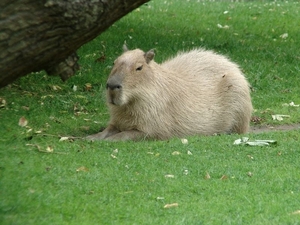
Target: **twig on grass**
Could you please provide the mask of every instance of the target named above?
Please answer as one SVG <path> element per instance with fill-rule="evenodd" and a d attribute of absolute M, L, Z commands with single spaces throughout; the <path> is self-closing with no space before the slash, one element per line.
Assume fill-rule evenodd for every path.
<path fill-rule="evenodd" d="M 47 136 L 52 137 L 56 137 L 61 139 L 62 138 L 68 138 L 65 140 L 69 139 L 70 140 L 81 139 L 85 139 L 82 137 L 78 137 L 70 136 L 66 136 L 56 135 L 44 133 L 39 133 L 36 135 Z"/>
<path fill-rule="evenodd" d="M 38 150 L 38 152 L 46 153 L 59 154 L 65 155 L 69 153 L 59 152 L 54 152 L 52 148 L 48 147 L 47 146 L 47 150 L 42 150 L 40 146 L 36 144 L 26 144 L 26 146 L 32 146 L 37 148 Z"/>

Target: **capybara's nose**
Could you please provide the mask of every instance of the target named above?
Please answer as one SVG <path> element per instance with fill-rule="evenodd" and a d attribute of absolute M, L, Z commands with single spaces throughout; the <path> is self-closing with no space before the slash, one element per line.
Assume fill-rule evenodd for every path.
<path fill-rule="evenodd" d="M 122 88 L 122 85 L 113 83 L 109 83 L 109 81 L 106 85 L 106 88 L 111 90 L 120 89 Z"/>

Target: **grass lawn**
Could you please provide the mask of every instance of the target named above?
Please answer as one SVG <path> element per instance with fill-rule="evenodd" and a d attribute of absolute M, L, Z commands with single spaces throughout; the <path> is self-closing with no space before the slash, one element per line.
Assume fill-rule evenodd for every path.
<path fill-rule="evenodd" d="M 187 137 L 187 144 L 176 138 L 166 141 L 121 142 L 117 143 L 103 142 L 90 142 L 78 139 L 59 140 L 65 136 L 82 137 L 96 132 L 107 124 L 109 117 L 105 102 L 105 83 L 114 59 L 121 54 L 124 40 L 129 48 L 156 49 L 155 61 L 160 62 L 174 55 L 179 51 L 200 47 L 207 48 L 228 56 L 240 65 L 252 86 L 252 99 L 255 110 L 253 114 L 264 125 L 274 125 L 300 123 L 300 107 L 288 105 L 292 102 L 296 105 L 300 104 L 300 34 L 299 30 L 300 6 L 299 1 L 281 1 L 221 2 L 174 0 L 167 1 L 153 0 L 120 20 L 108 30 L 79 50 L 81 69 L 76 75 L 63 84 L 59 78 L 46 76 L 44 72 L 29 75 L 0 90 L 0 224 L 171 224 L 300 224 L 300 130 L 277 132 L 253 133 L 245 135 L 252 140 L 273 139 L 278 143 L 262 147 L 256 146 L 232 145 L 239 135 L 225 135 L 206 137 Z M 288 115 L 281 121 L 271 119 L 275 114 Z M 253 122 L 250 126 L 259 126 Z"/>

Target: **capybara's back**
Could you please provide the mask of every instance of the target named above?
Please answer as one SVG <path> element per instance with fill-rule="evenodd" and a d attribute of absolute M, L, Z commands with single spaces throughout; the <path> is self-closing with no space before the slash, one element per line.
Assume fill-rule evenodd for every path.
<path fill-rule="evenodd" d="M 206 51 L 202 49 L 196 49 L 186 53 L 179 53 L 176 57 L 165 62 L 160 66 L 175 71 L 179 79 L 182 80 L 182 93 L 178 93 L 184 100 L 187 105 L 181 108 L 188 109 L 189 113 L 186 113 L 186 121 L 191 127 L 194 123 L 194 128 L 199 134 L 229 133 L 233 132 L 238 133 L 244 133 L 248 131 L 252 110 L 252 106 L 250 94 L 249 85 L 243 74 L 237 65 L 221 55 L 216 54 L 211 51 Z"/>

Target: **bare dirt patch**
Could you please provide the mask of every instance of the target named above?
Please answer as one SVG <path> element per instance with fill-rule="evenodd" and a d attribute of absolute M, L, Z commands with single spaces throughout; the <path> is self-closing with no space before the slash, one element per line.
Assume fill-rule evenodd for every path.
<path fill-rule="evenodd" d="M 248 132 L 253 133 L 260 133 L 274 131 L 282 131 L 299 130 L 300 132 L 300 123 L 296 123 L 298 124 L 292 124 L 274 125 L 259 125 L 251 126 L 250 131 Z"/>

